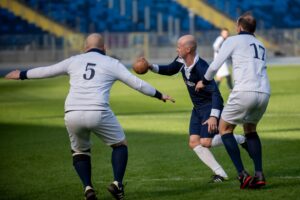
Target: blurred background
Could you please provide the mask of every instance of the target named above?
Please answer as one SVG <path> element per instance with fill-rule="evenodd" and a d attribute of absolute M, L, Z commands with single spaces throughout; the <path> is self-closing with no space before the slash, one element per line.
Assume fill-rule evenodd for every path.
<path fill-rule="evenodd" d="M 226 27 L 230 30 L 231 34 L 235 34 L 235 23 L 239 15 L 247 11 L 251 11 L 257 20 L 257 37 L 263 41 L 268 50 L 269 64 L 300 64 L 300 0 L 0 0 L 0 68 L 3 73 L 10 68 L 50 64 L 61 60 L 82 51 L 84 37 L 90 32 L 98 32 L 103 34 L 108 48 L 108 54 L 118 58 L 124 63 L 129 66 L 137 56 L 146 56 L 152 62 L 163 63 L 171 61 L 176 55 L 176 40 L 183 34 L 193 34 L 197 37 L 199 46 L 198 50 L 201 57 L 209 61 L 213 59 L 213 52 L 212 45 L 219 33 L 220 28 Z"/>

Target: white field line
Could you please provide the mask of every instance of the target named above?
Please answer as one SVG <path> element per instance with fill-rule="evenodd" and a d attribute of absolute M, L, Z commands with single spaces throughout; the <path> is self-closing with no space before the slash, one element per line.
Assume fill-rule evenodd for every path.
<path fill-rule="evenodd" d="M 183 113 L 175 114 L 177 113 L 165 114 L 167 113 L 159 114 L 148 114 L 144 113 L 146 114 L 142 114 L 124 115 L 121 114 L 116 116 L 119 118 L 130 118 L 132 117 L 137 118 L 135 117 L 146 119 L 144 118 L 148 119 L 163 118 L 180 119 L 188 117 L 188 118 L 190 117 L 190 113 Z M 267 117 L 300 117 L 300 113 L 268 113 L 263 116 Z"/>
<path fill-rule="evenodd" d="M 139 179 L 125 179 L 124 182 L 163 182 L 176 181 L 180 182 L 181 181 L 191 181 L 191 182 L 204 180 L 205 179 L 209 179 L 209 177 L 196 177 L 192 178 L 180 177 L 175 177 L 171 178 L 155 178 L 149 179 L 145 178 Z M 273 176 L 270 178 L 283 179 L 300 179 L 300 176 Z M 104 181 L 94 181 L 100 183 L 106 182 Z M 236 179 L 233 177 L 229 179 L 232 180 Z"/>

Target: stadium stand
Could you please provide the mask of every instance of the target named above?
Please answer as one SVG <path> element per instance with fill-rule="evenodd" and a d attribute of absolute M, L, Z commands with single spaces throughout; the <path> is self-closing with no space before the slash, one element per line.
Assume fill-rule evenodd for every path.
<path fill-rule="evenodd" d="M 162 19 L 162 27 L 163 31 L 166 31 L 168 22 L 170 16 L 175 19 L 181 19 L 181 29 L 185 31 L 189 31 L 188 20 L 188 11 L 184 8 L 172 0 L 154 0 L 136 1 L 137 8 L 136 12 L 133 8 L 134 1 L 125 0 L 117 1 L 106 0 L 102 1 L 86 0 L 88 1 L 76 0 L 72 1 L 72 4 L 65 0 L 60 1 L 30 0 L 24 0 L 23 2 L 33 8 L 38 10 L 53 19 L 63 24 L 65 24 L 83 33 L 94 31 L 127 32 L 159 31 L 157 25 L 158 21 L 157 16 L 161 15 Z M 195 24 L 198 29 L 211 29 L 214 27 L 199 17 L 196 17 Z M 145 12 L 147 8 L 149 11 L 149 26 L 145 21 L 147 11 Z M 136 18 L 131 17 L 135 14 Z M 77 16 L 73 16 L 75 12 Z"/>
<path fill-rule="evenodd" d="M 201 35 L 200 41 L 202 45 L 211 45 L 212 40 L 218 33 L 219 26 L 217 26 L 206 18 L 195 12 L 191 12 L 189 6 L 184 6 L 181 2 L 189 4 L 190 0 L 80 0 L 9 0 L 9 2 L 17 2 L 27 6 L 39 16 L 44 16 L 54 22 L 74 32 L 85 34 L 91 32 L 98 32 L 114 34 L 117 33 L 145 33 L 150 34 L 149 38 L 150 44 L 156 43 L 161 45 L 172 44 L 178 36 L 190 32 L 198 35 L 205 31 L 214 33 Z M 258 30 L 271 30 L 280 28 L 289 29 L 300 28 L 300 0 L 266 0 L 262 1 L 258 0 L 226 0 L 222 1 L 214 0 L 191 0 L 194 2 L 200 2 L 209 6 L 233 21 L 242 13 L 250 10 L 259 19 L 258 24 Z M 55 48 L 63 48 L 65 44 L 61 37 L 37 24 L 38 19 L 34 22 L 29 22 L 12 11 L 4 8 L 0 8 L 1 25 L 0 32 L 0 50 L 5 50 L 14 48 L 23 49 L 32 44 L 46 48 L 48 43 L 54 43 Z M 130 38 L 122 39 L 127 45 Z M 155 33 L 155 37 L 150 36 Z M 115 44 L 117 40 L 111 42 Z"/>
<path fill-rule="evenodd" d="M 280 0 L 263 0 L 265 1 L 257 0 L 248 1 L 232 0 L 226 0 L 222 1 L 214 0 L 204 0 L 209 4 L 215 8 L 225 13 L 233 19 L 235 19 L 242 13 L 246 11 L 253 11 L 253 13 L 259 20 L 258 27 L 259 29 L 282 28 L 300 28 L 300 0 L 288 0 L 284 1 Z"/>
<path fill-rule="evenodd" d="M 103 31 L 118 32 L 131 32 L 158 31 L 158 16 L 161 14 L 163 31 L 167 31 L 169 17 L 175 19 L 180 19 L 181 31 L 189 31 L 189 12 L 175 1 L 171 0 L 146 0 L 142 1 L 132 0 L 73 0 L 71 4 L 69 0 L 55 0 L 51 1 L 45 0 L 23 0 L 24 3 L 37 10 L 56 21 L 68 26 L 83 33 L 94 31 L 103 32 Z M 242 13 L 249 10 L 253 10 L 255 16 L 260 19 L 259 28 L 293 28 L 300 27 L 300 0 L 288 0 L 284 1 L 278 0 L 275 1 L 271 0 L 260 1 L 260 0 L 247 1 L 231 0 L 220 1 L 216 0 L 205 0 L 206 3 L 229 16 L 234 20 Z M 214 29 L 214 26 L 205 21 L 201 17 L 195 16 L 195 26 L 196 30 L 209 30 Z M 149 26 L 145 22 L 145 18 L 147 14 L 146 9 L 149 9 Z M 136 1 L 137 9 L 136 15 L 133 6 Z M 133 20 L 133 15 L 138 16 Z"/>
<path fill-rule="evenodd" d="M 1 22 L 0 31 L 1 35 L 0 40 L 0 49 L 6 48 L 10 47 L 8 48 L 22 47 L 32 43 L 33 42 L 40 43 L 38 42 L 41 38 L 41 36 L 46 34 L 46 32 L 37 27 L 33 24 L 29 23 L 21 18 L 16 16 L 12 13 L 5 9 L 0 9 L 0 24 Z"/>

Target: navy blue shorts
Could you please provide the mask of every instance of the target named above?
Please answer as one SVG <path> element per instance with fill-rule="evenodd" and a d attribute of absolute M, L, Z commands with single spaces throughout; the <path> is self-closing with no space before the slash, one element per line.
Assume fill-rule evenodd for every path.
<path fill-rule="evenodd" d="M 210 117 L 211 109 L 207 109 L 199 111 L 194 108 L 193 109 L 191 114 L 189 130 L 190 135 L 198 135 L 202 138 L 213 138 L 215 134 L 216 133 L 209 133 L 208 130 L 208 126 L 207 124 L 203 125 L 201 124 L 203 123 Z"/>

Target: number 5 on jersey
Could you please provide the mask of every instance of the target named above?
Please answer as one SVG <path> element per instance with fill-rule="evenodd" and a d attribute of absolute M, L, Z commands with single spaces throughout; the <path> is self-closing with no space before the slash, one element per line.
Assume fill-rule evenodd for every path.
<path fill-rule="evenodd" d="M 90 80 L 94 77 L 95 73 L 95 69 L 93 68 L 97 65 L 93 63 L 87 63 L 85 71 L 87 72 L 84 74 L 83 73 L 83 78 L 86 80 Z"/>

